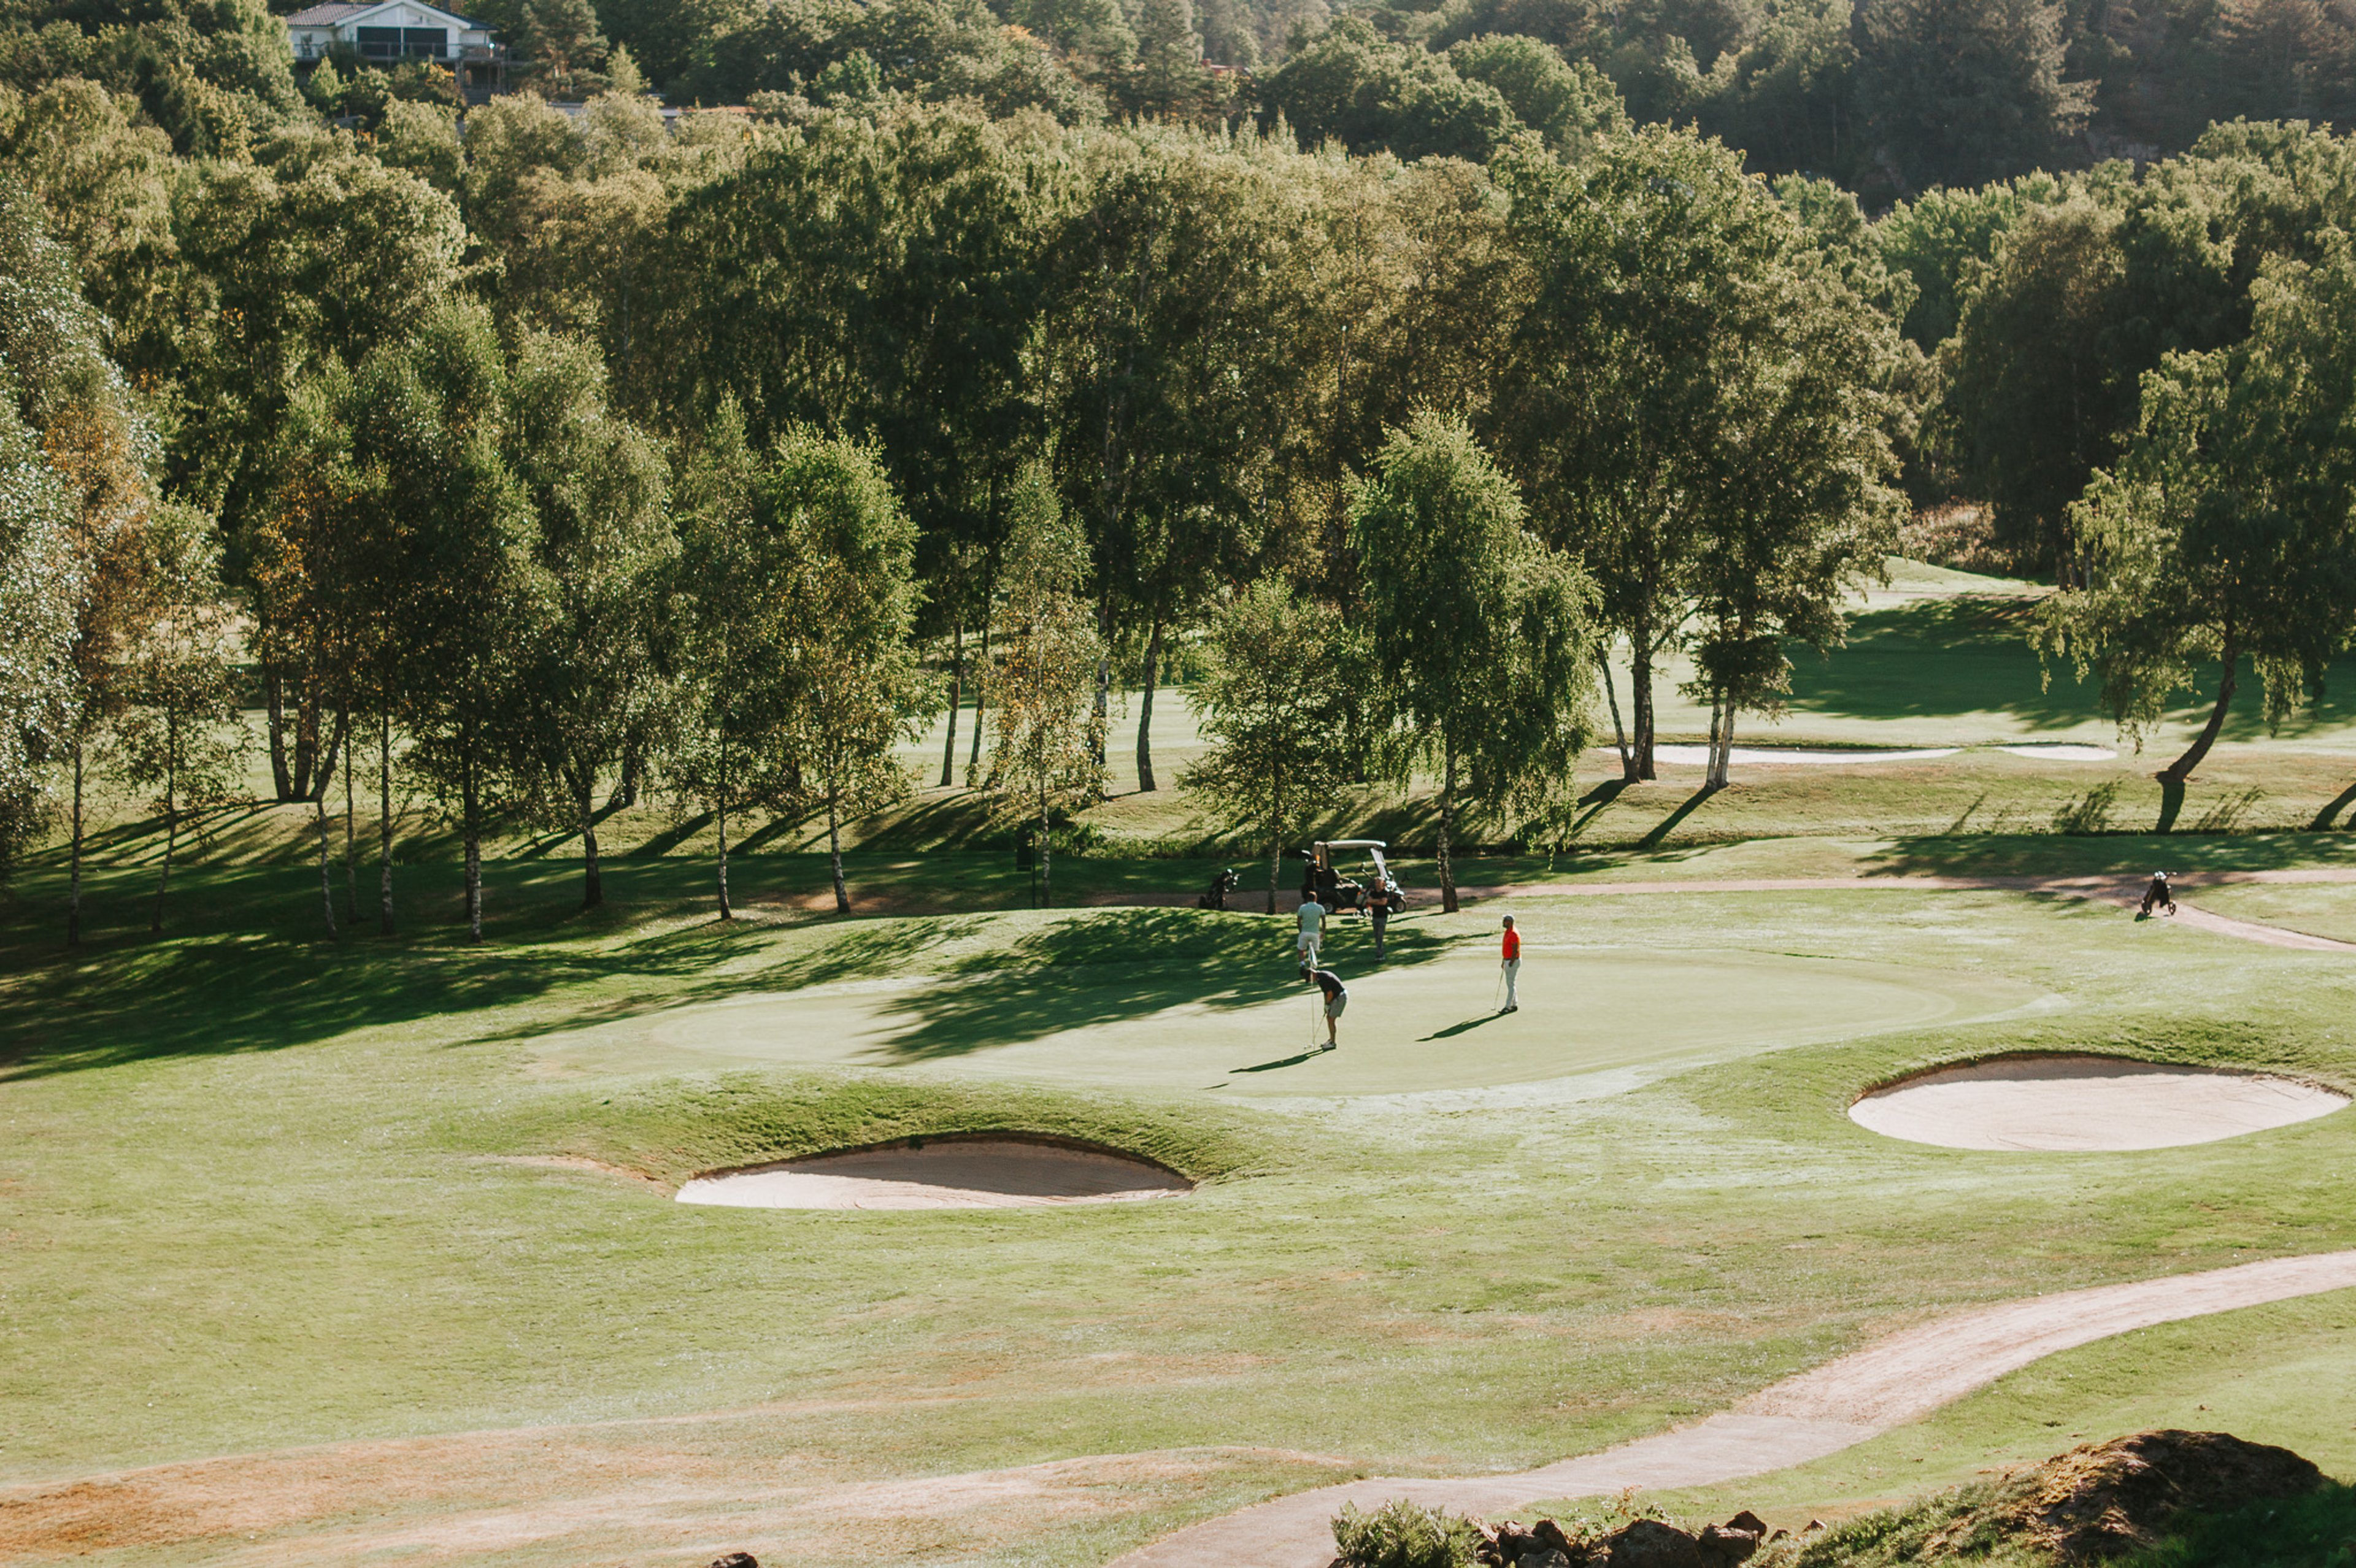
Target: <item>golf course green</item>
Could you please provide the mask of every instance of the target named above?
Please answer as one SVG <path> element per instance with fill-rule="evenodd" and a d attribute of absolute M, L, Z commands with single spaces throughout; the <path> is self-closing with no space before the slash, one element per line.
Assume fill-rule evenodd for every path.
<path fill-rule="evenodd" d="M 1982 747 L 1931 761 L 1759 769 L 1704 799 L 1686 773 L 1598 795 L 1576 853 L 1463 856 L 1459 880 L 1498 893 L 1394 921 L 1381 965 L 1363 923 L 1338 922 L 1323 955 L 1350 987 L 1336 1052 L 1310 1051 L 1316 1004 L 1294 970 L 1290 916 L 1257 913 L 1267 863 L 1203 839 L 1183 792 L 1119 793 L 1088 814 L 1106 842 L 1057 864 L 1050 910 L 955 788 L 866 826 L 848 865 L 858 918 L 836 921 L 806 831 L 756 827 L 732 872 L 740 918 L 712 917 L 710 819 L 617 812 L 602 909 L 585 912 L 562 844 L 517 835 L 487 863 L 487 943 L 468 946 L 444 829 L 406 822 L 397 936 L 321 934 L 314 819 L 289 807 L 225 813 L 176 869 L 165 934 L 151 938 L 154 824 L 105 828 L 84 871 L 85 946 L 59 947 L 65 867 L 45 857 L 15 879 L 0 920 L 0 1561 L 265 1567 L 327 1562 L 694 1566 L 741 1548 L 769 1563 L 1093 1568 L 1185 1526 L 1337 1479 L 1515 1472 L 1691 1423 L 1890 1335 L 1995 1302 L 2356 1247 L 2356 1111 L 2176 1148 L 2025 1154 L 1883 1137 L 1849 1119 L 1860 1093 L 1930 1069 L 2009 1053 L 2086 1054 L 2261 1072 L 2356 1091 L 2356 955 L 2288 948 L 2120 908 L 2153 869 L 2274 880 L 2192 884 L 2187 903 L 2239 921 L 2356 941 L 2349 835 L 2302 829 L 2356 763 L 2336 709 L 2273 741 L 2236 722 L 2201 780 L 2171 803 L 2132 752 L 2097 763 L 1987 751 L 2022 740 L 2115 741 L 2017 644 L 2017 596 L 1933 574 L 1879 599 L 1835 659 L 1799 672 L 1789 725 L 1747 741 Z M 2356 1477 L 2344 1391 L 2352 1292 L 2125 1333 L 2038 1362 L 1914 1423 L 1788 1472 L 1652 1500 L 1796 1525 L 2140 1425 L 2220 1426 Z M 676 1202 L 698 1175 L 944 1135 L 1000 1135 L 1125 1151 L 1195 1184 L 1169 1201 L 975 1209 L 776 1210 Z M 1495 1016 L 1500 914 L 1526 933 L 1519 1012 Z M 1226 863 L 1247 869 L 1235 912 L 1171 908 Z M 1428 800 L 1335 804 L 1423 843 Z M 2023 879 L 2011 888 L 1933 890 L 1907 876 Z M 1196 741 L 1173 698 L 1168 767 Z M 1403 880 L 1428 892 L 1431 861 L 1405 854 Z"/>
<path fill-rule="evenodd" d="M 1259 960 L 1260 975 L 1207 997 L 1142 1009 L 1134 1005 L 1129 976 L 1078 978 L 925 974 L 758 993 L 668 1011 L 645 1021 L 541 1042 L 553 1060 L 650 1043 L 699 1058 L 808 1067 L 870 1068 L 920 1074 L 980 1073 L 1052 1084 L 1169 1089 L 1248 1095 L 1343 1095 L 1448 1091 L 1628 1073 L 1648 1074 L 1786 1047 L 1977 1018 L 2036 1005 L 2046 994 L 2005 977 L 1787 955 L 1526 944 L 1521 981 L 1532 1005 L 1510 1016 L 1496 1017 L 1497 962 L 1465 944 L 1425 960 L 1374 968 L 1355 933 L 1332 944 L 1326 960 L 1351 967 L 1341 1050 L 1326 1053 L 1319 997 L 1290 976 L 1289 949 Z"/>
<path fill-rule="evenodd" d="M 189 872 L 205 922 L 159 942 L 106 935 L 83 957 L 11 970 L 0 1109 L 7 1253 L 0 1556 L 147 1563 L 307 1562 L 396 1551 L 417 1562 L 702 1562 L 734 1545 L 792 1562 L 1097 1564 L 1192 1520 L 1353 1473 L 1459 1475 L 1529 1467 L 1687 1421 L 1899 1328 L 1975 1304 L 2356 1243 L 2356 1114 L 2173 1150 L 2024 1157 L 1882 1138 L 1845 1115 L 1862 1088 L 1941 1063 L 2008 1051 L 2088 1051 L 2276 1072 L 2356 1089 L 2356 959 L 2228 938 L 2076 897 L 1891 888 L 1520 898 L 1403 917 L 1380 969 L 1346 923 L 1325 953 L 1352 987 L 1339 1052 L 1303 1059 L 1310 1016 L 1282 917 L 1119 908 L 832 922 L 708 919 L 696 867 L 632 870 L 622 910 L 584 917 L 559 883 L 504 880 L 500 941 L 471 949 L 440 930 L 332 947 L 279 925 L 299 867 Z M 1182 1201 L 885 1213 L 732 1209 L 672 1201 L 690 1176 L 910 1136 L 988 1132 L 1067 1138 L 1142 1156 L 1199 1183 Z M 2123 1410 L 2116 1371 L 2024 1403 L 1983 1395 L 1940 1459 L 2039 1448 Z M 2209 1339 L 2239 1375 L 2289 1389 L 2328 1340 L 2333 1297 L 2273 1311 L 2296 1332 Z M 2356 1472 L 2356 1439 L 2319 1404 L 2246 1401 L 2238 1431 Z M 1497 912 L 1511 907 L 1530 934 L 1520 1013 L 1493 1019 Z M 1724 869 L 1858 866 L 1870 849 L 1728 849 Z M 1815 1501 L 1874 1495 L 1875 1477 L 1833 1459 Z M 1708 887 L 1708 855 L 1660 858 L 1656 876 Z M 1596 874 L 1642 880 L 1641 857 Z M 2123 1370 L 2130 1350 L 2073 1352 Z"/>

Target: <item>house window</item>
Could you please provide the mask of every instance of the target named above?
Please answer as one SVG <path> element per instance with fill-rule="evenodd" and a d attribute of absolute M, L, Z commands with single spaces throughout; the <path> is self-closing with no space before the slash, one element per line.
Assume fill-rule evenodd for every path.
<path fill-rule="evenodd" d="M 403 52 L 412 58 L 440 59 L 446 54 L 447 33 L 444 28 L 402 28 Z"/>
<path fill-rule="evenodd" d="M 402 28 L 361 27 L 355 29 L 358 46 L 362 56 L 370 59 L 397 59 L 402 51 Z"/>

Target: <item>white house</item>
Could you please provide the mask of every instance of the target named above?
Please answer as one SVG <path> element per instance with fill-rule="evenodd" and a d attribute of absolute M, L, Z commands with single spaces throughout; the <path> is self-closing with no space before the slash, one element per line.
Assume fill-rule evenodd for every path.
<path fill-rule="evenodd" d="M 494 58 L 492 33 L 487 26 L 417 0 L 381 0 L 373 4 L 319 4 L 293 14 L 285 18 L 295 59 L 304 62 L 324 59 L 332 52 L 350 51 L 369 61 L 390 63 L 404 59 L 431 59 L 451 66 L 460 61 L 487 61 Z"/>

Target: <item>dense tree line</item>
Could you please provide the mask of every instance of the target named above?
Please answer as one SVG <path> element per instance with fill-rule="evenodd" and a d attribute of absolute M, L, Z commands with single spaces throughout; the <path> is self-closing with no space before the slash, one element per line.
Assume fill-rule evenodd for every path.
<path fill-rule="evenodd" d="M 2316 681 L 2351 623 L 2343 464 L 2324 460 L 2348 364 L 2330 316 L 2356 187 L 2348 143 L 2301 125 L 2220 125 L 2179 158 L 1932 190 L 1875 219 L 1831 180 L 1761 177 L 1721 141 L 1622 107 L 1624 58 L 1538 12 L 1338 21 L 1262 79 L 1303 112 L 1221 113 L 1174 11 L 1043 10 L 1015 31 L 942 0 L 724 15 L 778 40 L 755 112 L 664 118 L 624 57 L 579 113 L 520 94 L 472 108 L 391 92 L 353 129 L 293 92 L 241 0 L 118 24 L 33 11 L 17 17 L 0 99 L 0 370 L 7 602 L 27 632 L 0 674 L 7 841 L 77 807 L 91 765 L 153 791 L 167 831 L 220 791 L 233 660 L 248 660 L 274 795 L 314 814 L 324 923 L 359 917 L 356 796 L 366 767 L 380 816 L 378 921 L 391 925 L 394 782 L 429 794 L 464 838 L 477 931 L 481 845 L 497 822 L 529 821 L 578 839 L 593 905 L 603 816 L 655 790 L 716 821 L 723 911 L 730 817 L 753 810 L 823 821 L 839 853 L 841 826 L 910 786 L 890 753 L 944 699 L 971 705 L 940 763 L 1042 839 L 1101 790 L 1115 689 L 1138 687 L 1137 771 L 1154 789 L 1153 693 L 1174 646 L 1205 638 L 1213 758 L 1188 782 L 1272 843 L 1334 781 L 1430 781 L 1444 848 L 1464 825 L 1542 841 L 1566 832 L 1572 761 L 1606 721 L 1625 778 L 1652 777 L 1657 672 L 1689 653 L 1721 783 L 1738 718 L 1776 710 L 1795 651 L 1837 642 L 1847 597 L 1893 546 L 1907 500 L 1984 504 L 1995 549 L 2066 585 L 2042 633 L 2051 655 L 2098 666 L 2124 723 L 2147 724 L 2211 656 L 2256 658 L 2276 712 Z M 345 792 L 341 916 L 328 804 Z M 1607 649 L 1633 667 L 1624 708 Z"/>

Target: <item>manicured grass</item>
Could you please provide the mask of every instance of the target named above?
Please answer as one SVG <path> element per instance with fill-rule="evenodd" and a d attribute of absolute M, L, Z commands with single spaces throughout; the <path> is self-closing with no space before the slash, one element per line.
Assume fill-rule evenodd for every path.
<path fill-rule="evenodd" d="M 1184 998 L 1282 979 L 1281 924 L 1178 911 L 979 914 L 910 923 L 778 919 L 719 929 L 660 863 L 617 881 L 615 909 L 580 917 L 561 871 L 502 869 L 495 946 L 467 950 L 446 926 L 330 945 L 313 938 L 294 871 L 210 872 L 177 933 L 157 944 L 113 930 L 83 958 L 34 961 L 36 929 L 13 923 L 0 993 L 0 1201 L 9 1239 L 0 1478 L 20 1482 L 297 1444 L 552 1425 L 564 1458 L 505 1480 L 497 1498 L 437 1482 L 401 1491 L 402 1518 L 459 1531 L 475 1510 L 566 1501 L 554 1531 L 483 1549 L 478 1560 L 527 1564 L 683 1554 L 719 1527 L 653 1520 L 626 1500 L 682 1466 L 678 1425 L 569 1426 L 692 1417 L 696 1462 L 740 1477 L 789 1463 L 814 1486 L 1167 1449 L 1198 1457 L 1104 1471 L 1087 1515 L 992 1516 L 992 1562 L 1089 1563 L 1180 1520 L 1333 1473 L 1523 1467 L 1700 1414 L 1929 1310 L 2356 1242 L 2356 1116 L 2179 1151 L 2025 1158 L 1890 1143 L 1841 1115 L 1856 1088 L 1919 1063 L 2005 1049 L 2079 1047 L 2283 1067 L 2356 1086 L 2356 967 L 2334 955 L 2271 951 L 2069 901 L 1903 891 L 1524 901 L 1532 944 L 1671 966 L 1653 1005 L 1580 995 L 1581 969 L 1533 966 L 1520 1018 L 1620 1039 L 1627 1067 L 1494 1086 L 1239 1101 L 1200 1085 L 1090 1083 L 1063 1058 L 1028 1074 L 972 1071 L 972 1057 L 856 1072 L 704 1059 L 645 1031 L 737 996 L 856 985 L 1009 1050 L 1098 1051 L 1116 1068 L 1139 1043 L 1107 1020 L 1124 1011 L 1223 1062 L 1235 1014 Z M 810 1214 L 695 1208 L 619 1175 L 516 1162 L 581 1154 L 661 1177 L 830 1142 L 973 1127 L 991 1120 L 1139 1144 L 1213 1179 L 1186 1200 L 1060 1211 Z M 2023 1008 L 1681 1059 L 1681 1033 L 1705 1008 L 1740 1019 L 1777 968 L 1930 972 Z M 1402 970 L 1471 1019 L 1489 1003 L 1494 909 L 1402 922 Z M 1427 1042 L 1416 1008 L 1354 973 L 1346 1050 L 1468 1061 L 1481 1032 Z M 851 1515 L 798 1535 L 755 1508 L 728 1539 L 813 1563 L 923 1555 Z M 320 1526 L 299 1514 L 257 1531 L 291 1553 Z M 200 1561 L 210 1548 L 160 1541 L 127 1562 Z M 781 1007 L 776 1031 L 821 1036 L 825 1013 Z"/>

